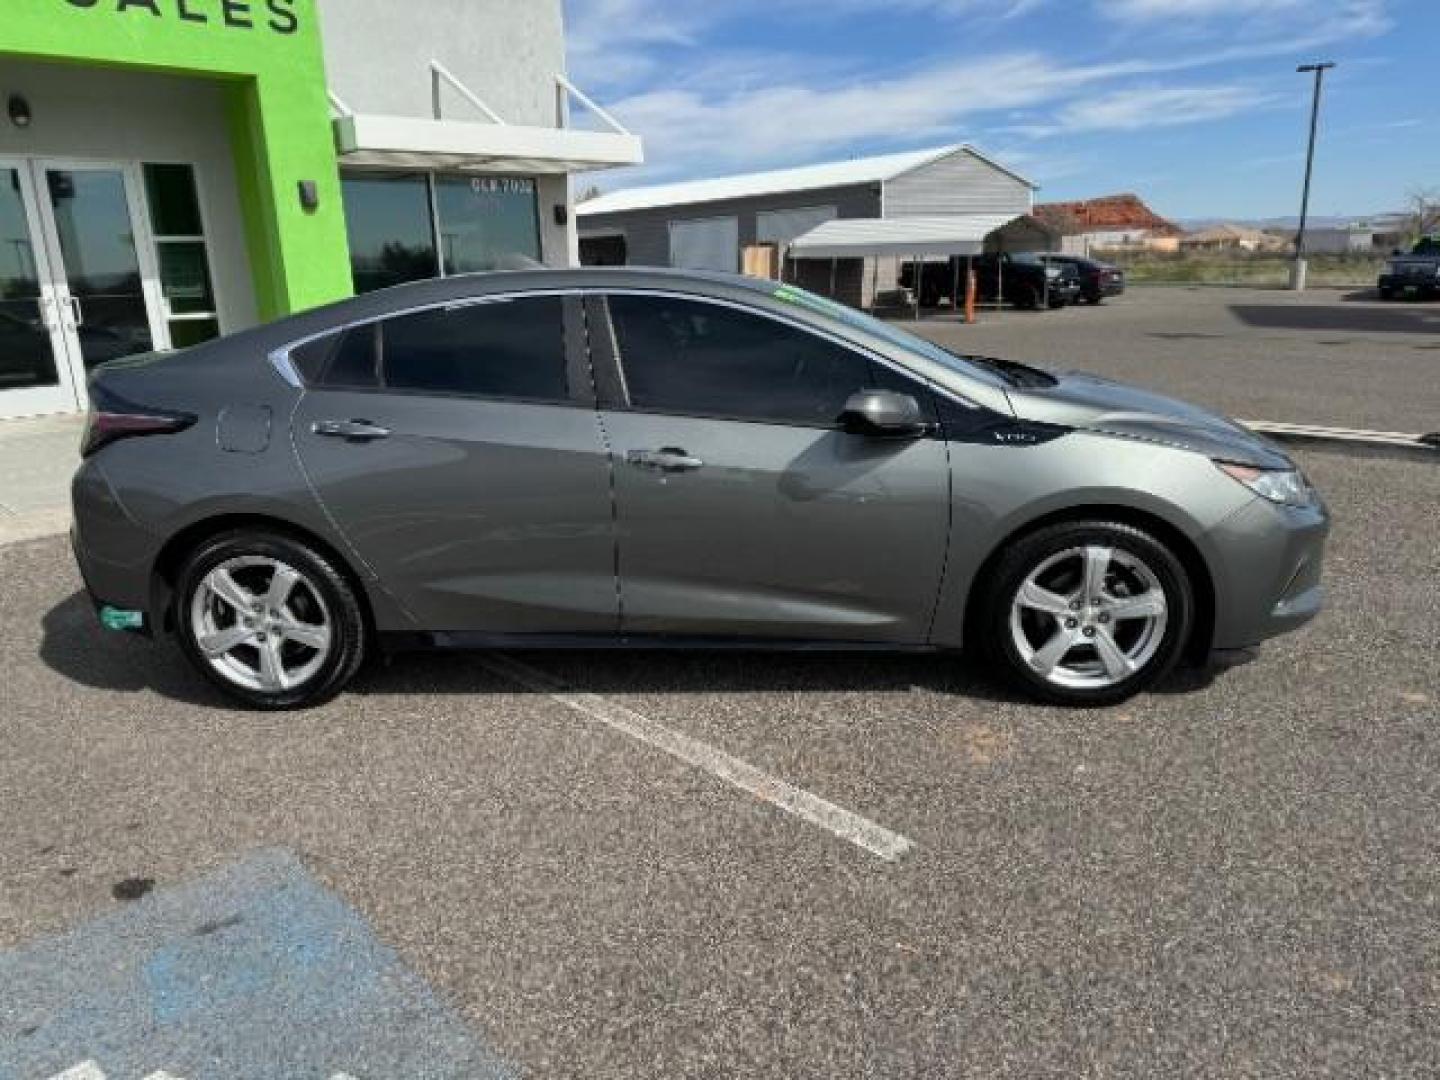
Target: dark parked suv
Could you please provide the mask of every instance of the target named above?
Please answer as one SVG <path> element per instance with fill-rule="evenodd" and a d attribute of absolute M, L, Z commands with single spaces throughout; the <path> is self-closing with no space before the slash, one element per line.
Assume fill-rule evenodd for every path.
<path fill-rule="evenodd" d="M 1378 279 L 1378 292 L 1381 299 L 1389 299 L 1412 292 L 1421 297 L 1433 297 L 1440 294 L 1440 236 L 1421 237 L 1407 256 L 1397 250 Z"/>
<path fill-rule="evenodd" d="M 973 257 L 970 261 L 976 274 L 978 299 L 987 302 L 1010 302 L 1021 308 L 1035 309 L 1045 306 L 1055 309 L 1076 301 L 1082 295 L 1080 278 L 1076 268 L 1058 263 L 1046 264 L 1044 256 L 1034 253 L 991 253 Z M 923 307 L 934 307 L 942 300 L 956 302 L 957 281 L 961 298 L 965 287 L 965 258 L 957 257 L 946 263 L 926 263 L 921 273 L 917 274 L 917 263 L 907 263 L 902 269 L 900 285 L 915 290 L 918 276 L 920 301 Z"/>
<path fill-rule="evenodd" d="M 1117 266 L 1080 256 L 1060 254 L 1047 254 L 1042 257 L 1048 264 L 1073 267 L 1078 275 L 1080 284 L 1080 299 L 1091 304 L 1099 304 L 1103 299 L 1123 294 L 1125 287 L 1125 272 Z"/>

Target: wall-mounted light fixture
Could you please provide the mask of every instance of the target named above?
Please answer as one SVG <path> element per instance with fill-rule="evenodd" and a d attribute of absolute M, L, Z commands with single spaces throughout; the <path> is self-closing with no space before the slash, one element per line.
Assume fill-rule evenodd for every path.
<path fill-rule="evenodd" d="M 13 94 L 8 97 L 7 110 L 9 118 L 16 127 L 23 128 L 28 128 L 32 121 L 32 115 L 29 103 L 24 97 L 18 94 Z"/>
<path fill-rule="evenodd" d="M 562 227 L 568 223 L 569 212 L 566 204 L 555 204 L 553 208 L 553 216 L 555 224 Z"/>
<path fill-rule="evenodd" d="M 312 212 L 319 208 L 318 184 L 313 180 L 300 180 L 298 184 L 299 201 L 302 209 L 308 212 Z"/>

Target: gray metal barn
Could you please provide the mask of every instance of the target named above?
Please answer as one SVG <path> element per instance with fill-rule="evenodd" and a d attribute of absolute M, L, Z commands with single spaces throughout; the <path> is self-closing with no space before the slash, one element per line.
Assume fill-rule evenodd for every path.
<path fill-rule="evenodd" d="M 778 269 L 786 279 L 857 306 L 869 306 L 877 293 L 893 286 L 898 259 L 887 259 L 867 273 L 865 258 L 826 259 L 786 258 L 790 242 L 832 219 L 977 218 L 988 215 L 1007 221 L 1030 213 L 1036 184 L 965 143 L 936 148 L 783 170 L 623 190 L 600 196 L 576 206 L 582 262 L 589 264 L 648 265 L 738 272 L 744 252 L 759 245 L 774 245 L 783 261 Z"/>

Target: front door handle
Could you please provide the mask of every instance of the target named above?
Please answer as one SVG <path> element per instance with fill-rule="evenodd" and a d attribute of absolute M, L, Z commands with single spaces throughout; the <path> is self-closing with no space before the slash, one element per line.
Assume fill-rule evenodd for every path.
<path fill-rule="evenodd" d="M 312 426 L 312 430 L 316 435 L 339 438 L 354 441 L 369 441 L 387 438 L 391 433 L 390 429 L 365 420 L 351 419 L 353 420 L 318 420 Z"/>
<path fill-rule="evenodd" d="M 651 469 L 664 472 L 683 472 L 696 470 L 704 466 L 703 461 L 686 453 L 684 449 L 673 447 L 663 447 L 658 450 L 629 450 L 626 455 L 626 462 L 635 467 Z"/>

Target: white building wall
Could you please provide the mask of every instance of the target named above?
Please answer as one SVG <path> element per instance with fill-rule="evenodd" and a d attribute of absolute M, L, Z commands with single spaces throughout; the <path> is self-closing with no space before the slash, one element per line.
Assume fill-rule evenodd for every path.
<path fill-rule="evenodd" d="M 883 194 L 883 216 L 888 218 L 910 216 L 945 216 L 955 214 L 984 213 L 1029 214 L 1033 205 L 1033 188 L 964 148 L 936 161 L 885 182 Z"/>
<path fill-rule="evenodd" d="M 255 324 L 257 315 L 221 85 L 204 79 L 74 65 L 60 65 L 7 59 L 4 71 L 4 90 L 27 97 L 34 117 L 28 129 L 0 122 L 0 157 L 57 158 L 127 162 L 171 162 L 194 166 L 221 328 L 226 334 Z"/>
<path fill-rule="evenodd" d="M 511 125 L 556 127 L 555 73 L 565 72 L 565 46 L 560 0 L 318 0 L 329 87 L 357 113 L 418 117 L 432 116 L 430 60 L 438 60 Z M 442 90 L 443 115 L 448 118 L 483 120 L 484 116 L 447 85 Z"/>

